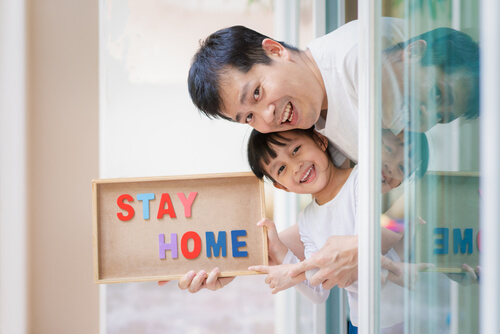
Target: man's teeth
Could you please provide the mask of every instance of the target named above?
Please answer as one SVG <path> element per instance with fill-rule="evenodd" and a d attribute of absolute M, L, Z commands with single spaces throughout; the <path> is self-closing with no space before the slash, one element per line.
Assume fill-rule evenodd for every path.
<path fill-rule="evenodd" d="M 313 166 L 311 166 L 301 180 L 301 182 L 305 182 L 307 180 L 313 169 Z"/>
<path fill-rule="evenodd" d="M 285 121 L 290 121 L 290 123 L 293 117 L 293 115 L 292 106 L 290 102 L 286 105 L 285 112 L 282 119 L 282 123 L 287 122 Z"/>

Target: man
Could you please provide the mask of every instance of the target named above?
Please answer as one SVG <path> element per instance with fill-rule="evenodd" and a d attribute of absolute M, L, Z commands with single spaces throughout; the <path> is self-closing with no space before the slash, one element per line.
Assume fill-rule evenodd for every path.
<path fill-rule="evenodd" d="M 396 134 L 405 128 L 409 131 L 424 132 L 439 123 L 447 123 L 459 117 L 463 116 L 467 119 L 477 118 L 479 110 L 479 46 L 468 35 L 450 28 L 437 28 L 413 38 L 403 43 L 399 43 L 384 50 L 382 60 L 382 102 L 383 108 L 382 117 L 383 127 L 392 130 Z"/>
<path fill-rule="evenodd" d="M 313 125 L 330 140 L 334 149 L 331 153 L 335 164 L 340 166 L 349 164 L 349 160 L 357 163 L 358 123 L 358 52 L 357 48 L 358 22 L 353 21 L 314 41 L 303 51 L 244 27 L 236 26 L 218 31 L 208 37 L 194 56 L 188 79 L 189 92 L 193 102 L 203 114 L 211 118 L 220 118 L 246 124 L 263 133 L 299 128 L 308 128 Z M 460 45 L 447 42 L 440 48 L 428 47 L 436 36 L 443 37 L 445 33 L 431 33 L 401 44 L 403 37 L 401 19 L 382 18 L 382 47 L 395 46 L 386 50 L 383 55 L 383 126 L 397 134 L 406 127 L 410 130 L 424 131 L 439 122 L 447 122 L 463 114 L 474 118 L 474 112 L 459 111 L 454 115 L 451 101 L 473 101 L 478 85 L 474 83 L 468 87 L 461 78 L 474 72 L 466 66 L 466 60 L 450 67 L 445 64 L 455 62 L 446 58 L 452 56 Z M 314 285 L 322 284 L 326 290 L 336 285 L 344 288 L 357 280 L 357 237 L 332 237 L 325 247 L 313 257 L 297 266 L 293 274 L 315 267 L 320 269 L 309 281 Z M 179 282 L 179 286 L 194 292 L 203 287 L 218 289 L 225 283 L 217 279 L 218 271 L 210 273 L 189 273 Z M 405 89 L 405 75 L 409 69 L 420 76 L 414 98 L 408 99 L 403 93 Z M 281 239 L 292 249 L 300 240 L 292 227 Z M 469 43 L 466 48 L 473 48 L 472 56 L 478 64 L 477 44 Z M 432 61 L 437 51 L 441 51 L 441 62 Z M 434 103 L 427 103 L 433 92 Z M 451 82 L 450 89 L 446 89 L 447 82 Z M 473 107 L 477 106 L 477 102 L 470 102 Z M 418 114 L 410 113 L 417 109 Z"/>

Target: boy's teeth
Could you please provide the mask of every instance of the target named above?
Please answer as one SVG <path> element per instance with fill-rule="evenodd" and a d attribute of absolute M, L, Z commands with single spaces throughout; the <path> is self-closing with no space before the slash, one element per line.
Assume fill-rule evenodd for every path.
<path fill-rule="evenodd" d="M 293 117 L 293 113 L 291 103 L 289 102 L 286 107 L 285 110 L 285 112 L 282 119 L 282 123 L 286 122 L 287 121 L 291 121 Z"/>
<path fill-rule="evenodd" d="M 301 180 L 301 182 L 305 182 L 308 178 L 313 168 L 313 166 L 311 166 L 308 170 L 307 172 Z"/>

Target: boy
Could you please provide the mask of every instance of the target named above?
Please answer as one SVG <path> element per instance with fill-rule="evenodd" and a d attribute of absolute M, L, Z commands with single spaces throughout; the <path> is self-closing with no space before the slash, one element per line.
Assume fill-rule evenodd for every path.
<path fill-rule="evenodd" d="M 335 167 L 328 153 L 328 140 L 312 128 L 306 130 L 298 129 L 283 132 L 263 134 L 253 130 L 248 143 L 248 158 L 250 166 L 255 175 L 261 179 L 265 177 L 272 181 L 274 186 L 283 190 L 301 194 L 312 194 L 313 200 L 301 213 L 299 220 L 299 232 L 305 248 L 304 252 L 306 259 L 323 247 L 329 237 L 333 235 L 358 235 L 357 217 L 358 179 L 357 167 L 345 169 Z M 313 273 L 309 272 L 292 278 L 288 274 L 289 265 L 299 261 L 277 237 L 274 224 L 265 218 L 258 224 L 270 228 L 270 243 L 269 252 L 271 263 L 285 263 L 277 266 L 255 266 L 248 269 L 268 273 L 266 280 L 273 293 L 294 286 L 315 303 L 321 303 L 327 299 L 329 292 L 320 286 L 314 287 L 304 281 Z M 386 275 L 387 281 L 381 291 L 381 326 L 387 329 L 400 326 L 404 318 L 402 311 L 403 300 L 402 277 L 389 271 Z M 402 236 L 382 227 L 382 243 L 383 261 L 400 262 L 400 256 L 396 250 L 402 251 Z M 351 320 L 354 325 L 358 325 L 357 310 L 357 283 L 347 287 L 351 315 Z"/>

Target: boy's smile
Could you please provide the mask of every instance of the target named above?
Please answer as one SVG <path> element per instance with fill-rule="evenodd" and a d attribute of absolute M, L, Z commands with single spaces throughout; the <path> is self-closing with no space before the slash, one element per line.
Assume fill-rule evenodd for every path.
<path fill-rule="evenodd" d="M 265 167 L 267 173 L 274 179 L 276 187 L 292 192 L 302 194 L 311 194 L 315 197 L 320 196 L 328 185 L 330 180 L 330 169 L 332 165 L 328 157 L 325 144 L 317 142 L 311 138 L 293 131 L 279 133 L 285 140 L 282 141 L 284 145 L 272 145 L 277 155 L 276 157 L 271 159 L 270 163 Z"/>

